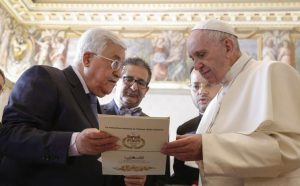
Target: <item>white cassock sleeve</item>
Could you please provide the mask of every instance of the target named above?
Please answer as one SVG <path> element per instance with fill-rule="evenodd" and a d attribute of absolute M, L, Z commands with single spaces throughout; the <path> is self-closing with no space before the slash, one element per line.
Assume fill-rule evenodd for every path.
<path fill-rule="evenodd" d="M 218 122 L 211 134 L 203 134 L 203 161 L 204 175 L 227 176 L 245 178 L 258 177 L 276 177 L 292 171 L 300 167 L 300 77 L 297 71 L 284 64 L 278 63 L 271 63 L 260 69 L 253 69 L 254 73 L 247 74 L 252 78 L 248 88 L 246 83 L 239 87 L 244 92 L 252 92 L 251 96 L 243 97 L 247 105 L 233 102 L 229 103 L 224 107 Z M 253 121 L 252 127 L 255 126 L 253 131 L 243 131 L 243 124 L 250 126 Z M 225 128 L 232 128 L 233 125 L 240 126 L 238 131 L 226 130 Z M 241 95 L 237 94 L 232 98 L 238 100 Z M 252 116 L 247 115 L 243 116 L 244 111 Z M 226 118 L 227 113 L 230 116 Z M 264 72 L 257 73 L 261 70 Z M 251 90 L 247 90 L 250 86 Z M 239 113 L 232 112 L 233 110 Z M 258 88 L 253 90 L 252 88 Z"/>

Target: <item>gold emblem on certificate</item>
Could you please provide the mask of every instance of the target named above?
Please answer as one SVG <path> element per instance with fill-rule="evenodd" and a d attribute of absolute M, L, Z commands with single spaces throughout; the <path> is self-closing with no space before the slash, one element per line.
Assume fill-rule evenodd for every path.
<path fill-rule="evenodd" d="M 123 137 L 122 143 L 124 146 L 125 147 L 131 149 L 138 149 L 142 148 L 145 144 L 145 140 L 144 139 L 140 137 L 140 135 L 132 133 L 131 135 L 127 135 L 124 139 Z"/>

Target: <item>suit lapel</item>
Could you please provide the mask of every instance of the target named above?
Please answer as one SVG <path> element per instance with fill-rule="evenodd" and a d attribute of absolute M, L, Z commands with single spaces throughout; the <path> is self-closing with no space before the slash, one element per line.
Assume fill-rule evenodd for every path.
<path fill-rule="evenodd" d="M 114 100 L 114 98 L 112 101 L 107 104 L 102 106 L 102 113 L 105 114 L 114 115 L 118 115 L 117 106 Z"/>
<path fill-rule="evenodd" d="M 98 128 L 98 122 L 94 115 L 92 110 L 90 106 L 90 102 L 88 97 L 85 92 L 79 79 L 73 70 L 71 66 L 70 66 L 64 70 L 63 71 L 72 88 L 71 89 L 72 94 L 79 106 L 85 116 L 90 123 L 92 127 Z"/>

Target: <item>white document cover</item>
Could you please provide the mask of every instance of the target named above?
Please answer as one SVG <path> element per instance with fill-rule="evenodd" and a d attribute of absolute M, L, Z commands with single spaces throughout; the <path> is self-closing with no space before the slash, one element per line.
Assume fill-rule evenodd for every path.
<path fill-rule="evenodd" d="M 117 144 L 121 146 L 121 148 L 115 151 L 109 151 L 102 153 L 101 157 L 103 174 L 110 175 L 164 175 L 166 166 L 166 155 L 159 152 L 164 143 L 168 142 L 169 136 L 169 117 L 152 117 L 130 116 L 103 115 L 99 115 L 100 127 L 99 127 L 101 131 L 105 131 L 120 138 Z"/>

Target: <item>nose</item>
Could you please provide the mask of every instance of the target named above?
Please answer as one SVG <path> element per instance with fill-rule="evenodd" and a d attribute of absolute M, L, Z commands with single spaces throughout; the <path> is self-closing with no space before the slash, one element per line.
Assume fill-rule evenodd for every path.
<path fill-rule="evenodd" d="M 199 70 L 204 66 L 202 62 L 199 60 L 195 61 L 194 62 L 194 69 L 198 71 Z"/>
<path fill-rule="evenodd" d="M 135 81 L 133 81 L 132 86 L 131 84 L 130 89 L 135 90 L 139 89 L 138 88 L 137 82 Z"/>
<path fill-rule="evenodd" d="M 208 93 L 207 89 L 205 85 L 201 84 L 199 89 L 198 92 L 200 95 L 204 95 L 208 94 Z"/>

